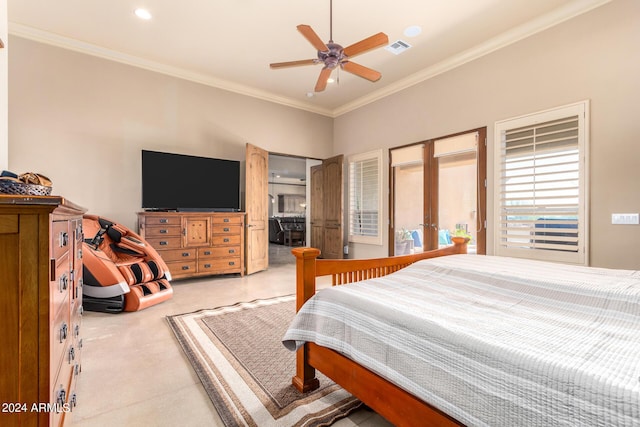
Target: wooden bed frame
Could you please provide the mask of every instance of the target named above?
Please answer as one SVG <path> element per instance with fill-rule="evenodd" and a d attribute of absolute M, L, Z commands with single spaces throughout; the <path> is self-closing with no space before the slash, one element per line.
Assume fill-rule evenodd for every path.
<path fill-rule="evenodd" d="M 301 392 L 312 391 L 320 386 L 315 374 L 316 368 L 396 426 L 413 426 L 418 425 L 441 426 L 458 426 L 462 425 L 450 416 L 396 386 L 374 373 L 342 355 L 332 350 L 313 343 L 307 343 L 297 351 L 296 373 L 291 382 Z M 330 260 L 316 259 L 320 254 L 320 250 L 313 248 L 298 248 L 291 250 L 296 258 L 296 281 L 297 291 L 296 310 L 300 310 L 303 304 L 316 293 L 316 277 L 331 276 L 333 286 L 387 275 L 420 260 L 447 255 L 467 253 L 468 238 L 453 237 L 454 246 L 416 254 L 374 259 L 355 260 Z"/>

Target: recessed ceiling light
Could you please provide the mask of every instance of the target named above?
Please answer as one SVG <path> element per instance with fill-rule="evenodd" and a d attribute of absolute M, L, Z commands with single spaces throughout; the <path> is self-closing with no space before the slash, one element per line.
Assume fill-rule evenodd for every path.
<path fill-rule="evenodd" d="M 312 92 L 307 92 L 306 95 L 309 99 L 310 98 L 314 97 L 314 93 Z"/>
<path fill-rule="evenodd" d="M 145 9 L 139 8 L 134 10 L 135 15 L 144 20 L 150 20 L 152 17 L 151 13 L 147 10 Z"/>
<path fill-rule="evenodd" d="M 336 81 L 332 78 L 329 78 L 327 81 L 327 83 L 333 83 Z"/>
<path fill-rule="evenodd" d="M 414 37 L 420 34 L 422 31 L 421 27 L 417 25 L 412 26 L 408 27 L 404 30 L 404 35 L 408 37 Z"/>

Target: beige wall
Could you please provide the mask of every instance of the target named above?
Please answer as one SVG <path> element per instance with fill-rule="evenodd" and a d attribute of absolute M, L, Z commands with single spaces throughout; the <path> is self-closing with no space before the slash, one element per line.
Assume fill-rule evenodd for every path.
<path fill-rule="evenodd" d="M 275 152 L 322 158 L 339 153 L 347 155 L 397 146 L 484 126 L 488 127 L 489 178 L 493 177 L 493 126 L 496 121 L 586 99 L 591 100 L 591 265 L 640 269 L 640 226 L 611 226 L 611 212 L 640 212 L 640 152 L 637 141 L 640 131 L 636 102 L 640 89 L 640 24 L 640 0 L 615 0 L 602 7 L 391 96 L 336 118 L 332 119 L 135 68 L 14 37 L 10 38 L 9 84 L 9 167 L 17 172 L 38 171 L 52 177 L 56 192 L 98 213 L 133 227 L 140 204 L 140 148 L 153 149 L 242 160 L 246 141 Z M 350 245 L 350 257 L 383 256 L 388 252 L 385 246 Z M 492 253 L 493 185 L 490 178 L 488 251 Z M 384 167 L 384 187 L 388 185 L 387 171 Z M 0 131 L 0 160 L 3 152 Z"/>
<path fill-rule="evenodd" d="M 98 58 L 12 36 L 9 66 L 9 142 L 9 166 L 15 172 L 35 171 L 50 177 L 54 184 L 54 193 L 62 195 L 96 213 L 135 229 L 136 213 L 141 207 L 141 149 L 147 149 L 237 160 L 243 160 L 247 141 L 270 151 L 308 157 L 325 158 L 331 154 L 332 129 L 333 123 L 331 118 L 268 102 Z M 185 181 L 184 186 L 199 184 Z"/>
<path fill-rule="evenodd" d="M 604 6 L 410 88 L 337 118 L 334 125 L 334 153 L 354 154 L 381 147 L 393 147 L 484 126 L 488 128 L 489 223 L 488 252 L 493 252 L 493 136 L 493 126 L 496 121 L 587 99 L 591 100 L 590 191 L 591 264 L 597 266 L 640 269 L 640 226 L 612 226 L 610 222 L 612 212 L 640 212 L 640 122 L 637 103 L 640 92 L 640 0 L 615 0 Z M 387 255 L 387 246 L 350 245 L 350 253 L 354 257 Z M 384 185 L 389 185 L 386 167 Z"/>

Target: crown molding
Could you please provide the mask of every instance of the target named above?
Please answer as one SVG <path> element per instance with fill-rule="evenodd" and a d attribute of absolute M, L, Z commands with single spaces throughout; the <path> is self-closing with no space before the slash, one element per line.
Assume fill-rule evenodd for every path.
<path fill-rule="evenodd" d="M 252 87 L 181 68 L 172 66 L 149 60 L 140 57 L 119 52 L 81 41 L 9 21 L 9 34 L 23 38 L 90 55 L 136 67 L 228 91 L 318 114 L 333 117 L 332 110 L 320 108 L 285 97 L 280 96 L 266 91 L 262 91 Z"/>
<path fill-rule="evenodd" d="M 575 17 L 592 10 L 612 1 L 613 0 L 576 0 L 551 12 L 501 34 L 489 40 L 411 75 L 406 78 L 375 91 L 333 110 L 334 118 L 396 93 L 439 75 L 486 55 L 536 34 Z"/>
<path fill-rule="evenodd" d="M 608 3 L 613 0 L 575 0 L 560 8 L 501 34 L 487 41 L 409 76 L 332 110 L 319 107 L 244 85 L 204 74 L 126 54 L 10 21 L 8 26 L 9 34 L 47 44 L 114 61 L 232 92 L 334 118 L 352 111 L 413 86 L 538 33 Z"/>

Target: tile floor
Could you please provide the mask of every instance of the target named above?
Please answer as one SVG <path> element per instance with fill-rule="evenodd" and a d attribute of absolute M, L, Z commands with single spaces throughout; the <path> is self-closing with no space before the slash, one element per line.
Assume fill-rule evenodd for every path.
<path fill-rule="evenodd" d="M 274 263 L 268 270 L 241 278 L 236 275 L 203 279 L 192 279 L 173 282 L 174 295 L 172 299 L 142 311 L 133 313 L 106 314 L 86 311 L 83 317 L 83 332 L 82 371 L 78 381 L 78 405 L 70 415 L 70 426 L 158 426 L 222 426 L 220 419 L 165 320 L 166 316 L 258 299 L 295 293 L 295 272 L 293 264 L 282 263 L 282 257 L 291 257 L 289 247 L 273 246 L 269 254 Z M 369 410 L 361 410 L 348 418 L 338 421 L 334 426 L 390 426 L 385 420 Z"/>

